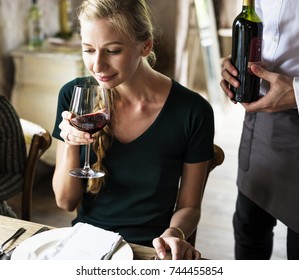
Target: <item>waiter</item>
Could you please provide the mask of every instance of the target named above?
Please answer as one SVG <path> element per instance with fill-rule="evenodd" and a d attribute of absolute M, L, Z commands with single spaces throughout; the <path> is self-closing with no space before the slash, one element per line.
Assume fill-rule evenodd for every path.
<path fill-rule="evenodd" d="M 239 161 L 237 181 L 238 194 L 233 221 L 235 240 L 235 259 L 270 259 L 273 247 L 273 229 L 278 219 L 287 226 L 287 253 L 288 259 L 299 259 L 299 116 L 298 112 L 299 96 L 299 19 L 298 15 L 299 5 L 298 0 L 256 0 L 256 11 L 264 23 L 263 46 L 263 67 L 256 65 L 251 66 L 252 72 L 262 79 L 261 86 L 261 98 L 257 101 L 249 104 L 241 103 L 246 110 L 239 152 Z M 236 77 L 238 72 L 232 65 L 228 57 L 223 63 L 221 87 L 230 99 L 234 96 L 227 85 L 240 86 Z"/>

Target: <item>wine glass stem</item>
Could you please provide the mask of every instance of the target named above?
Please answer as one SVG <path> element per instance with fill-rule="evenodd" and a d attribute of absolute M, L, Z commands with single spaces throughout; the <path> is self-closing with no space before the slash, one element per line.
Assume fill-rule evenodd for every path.
<path fill-rule="evenodd" d="M 84 170 L 89 171 L 90 169 L 90 144 L 86 144 L 85 160 L 84 166 Z"/>

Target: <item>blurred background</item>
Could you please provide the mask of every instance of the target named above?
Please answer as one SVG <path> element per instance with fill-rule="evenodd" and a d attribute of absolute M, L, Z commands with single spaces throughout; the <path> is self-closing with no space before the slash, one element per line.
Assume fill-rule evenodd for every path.
<path fill-rule="evenodd" d="M 182 31 L 198 38 L 200 33 L 195 34 L 198 28 L 197 18 L 193 18 L 195 2 L 198 2 L 202 11 L 205 10 L 210 1 L 214 10 L 209 12 L 208 25 L 217 24 L 216 28 L 216 32 L 220 31 L 218 38 L 220 41 L 219 50 L 221 55 L 227 51 L 227 46 L 225 40 L 226 35 L 220 30 L 230 28 L 233 19 L 241 8 L 241 0 L 202 0 L 198 1 L 188 0 L 147 0 L 153 11 L 158 24 L 162 30 L 162 36 L 157 49 L 158 57 L 158 66 L 162 71 L 171 76 L 175 75 L 175 51 L 178 44 L 186 44 L 186 38 L 182 36 Z M 28 23 L 29 9 L 32 4 L 32 0 L 16 0 L 12 1 L 0 0 L 0 38 L 1 42 L 0 51 L 0 88 L 2 93 L 8 96 L 11 95 L 14 82 L 14 73 L 15 71 L 11 54 L 15 49 L 28 43 Z M 37 3 L 42 13 L 42 30 L 45 40 L 56 35 L 60 32 L 61 28 L 59 16 L 60 0 L 38 0 Z M 78 27 L 76 17 L 76 8 L 81 2 L 81 0 L 70 0 L 72 27 L 73 32 L 78 31 Z M 198 44 L 197 48 L 201 47 Z"/>

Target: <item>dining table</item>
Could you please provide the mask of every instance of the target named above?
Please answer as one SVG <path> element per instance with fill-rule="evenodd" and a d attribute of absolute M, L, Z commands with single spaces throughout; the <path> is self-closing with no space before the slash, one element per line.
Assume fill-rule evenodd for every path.
<path fill-rule="evenodd" d="M 52 226 L 34 222 L 30 221 L 21 220 L 21 219 L 4 216 L 0 214 L 0 245 L 18 230 L 21 226 L 27 230 L 19 237 L 16 240 L 9 243 L 5 246 L 5 251 L 8 251 L 24 241 L 29 238 L 38 230 L 43 227 L 47 227 L 51 230 L 57 228 Z M 133 252 L 133 260 L 153 260 L 157 259 L 156 250 L 152 247 L 144 246 L 132 243 L 128 243 L 131 248 Z M 171 254 L 169 251 L 165 259 L 170 260 L 171 258 Z"/>

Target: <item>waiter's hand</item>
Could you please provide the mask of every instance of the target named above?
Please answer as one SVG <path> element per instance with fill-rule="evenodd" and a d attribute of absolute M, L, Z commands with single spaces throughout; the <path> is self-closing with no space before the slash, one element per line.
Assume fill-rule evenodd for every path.
<path fill-rule="evenodd" d="M 260 66 L 256 65 L 252 65 L 251 68 L 252 72 L 257 76 L 269 82 L 270 86 L 269 92 L 258 100 L 254 102 L 250 103 L 241 103 L 245 108 L 247 112 L 276 112 L 283 111 L 297 107 L 294 91 L 293 84 L 293 78 L 280 74 L 272 72 L 266 70 Z"/>
<path fill-rule="evenodd" d="M 230 89 L 229 85 L 231 85 L 235 87 L 236 88 L 240 86 L 240 83 L 236 77 L 238 76 L 238 71 L 233 65 L 231 62 L 231 56 L 227 56 L 223 61 L 222 66 L 221 76 L 222 74 L 222 80 L 220 81 L 220 85 L 225 94 L 230 98 L 232 102 L 236 104 L 237 103 L 234 99 L 233 101 L 234 95 L 234 94 Z"/>

